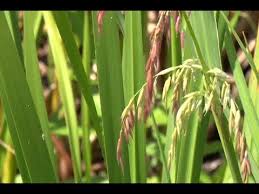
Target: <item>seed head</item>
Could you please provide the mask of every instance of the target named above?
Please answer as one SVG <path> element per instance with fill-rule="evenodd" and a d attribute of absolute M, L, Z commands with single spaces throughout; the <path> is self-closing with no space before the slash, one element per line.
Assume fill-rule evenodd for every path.
<path fill-rule="evenodd" d="M 178 15 L 176 19 L 175 27 L 176 31 L 176 33 L 179 33 L 180 31 L 180 15 Z"/>
<path fill-rule="evenodd" d="M 147 85 L 145 93 L 145 99 L 144 116 L 144 120 L 146 120 L 150 113 L 153 105 L 153 100 L 154 90 L 153 92 L 154 86 L 154 79 L 153 79 L 155 72 L 155 66 L 159 66 L 160 62 L 160 54 L 162 39 L 163 34 L 168 23 L 169 16 L 169 12 L 167 11 L 163 11 L 159 12 L 159 19 L 157 24 L 154 30 L 154 34 L 152 36 L 152 44 L 148 59 L 146 65 L 146 79 Z"/>
<path fill-rule="evenodd" d="M 117 161 L 118 161 L 120 166 L 122 170 L 123 175 L 124 173 L 124 166 L 122 156 L 122 141 L 123 137 L 122 132 L 121 130 L 119 138 L 117 145 Z"/>

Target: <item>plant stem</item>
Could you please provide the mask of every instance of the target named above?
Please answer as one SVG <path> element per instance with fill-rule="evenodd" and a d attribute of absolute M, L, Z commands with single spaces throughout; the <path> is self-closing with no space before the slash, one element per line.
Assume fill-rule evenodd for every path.
<path fill-rule="evenodd" d="M 81 105 L 82 116 L 81 121 L 83 132 L 83 143 L 84 149 L 83 153 L 86 169 L 85 168 L 85 173 L 86 181 L 90 183 L 91 174 L 90 176 L 91 170 L 91 145 L 89 137 L 90 135 L 89 111 L 86 103 L 83 96 L 81 98 L 82 107 Z M 89 16 L 89 12 L 85 12 L 84 15 L 84 19 L 83 38 L 83 63 L 86 74 L 89 76 L 90 68 L 91 57 L 90 38 L 90 28 L 89 24 L 90 20 Z"/>
<path fill-rule="evenodd" d="M 162 145 L 161 139 L 159 133 L 159 131 L 155 118 L 153 111 L 151 114 L 153 124 L 152 127 L 154 131 L 156 139 L 159 149 L 159 150 L 161 157 L 162 163 L 165 169 L 167 179 L 166 181 L 170 183 L 171 181 L 170 175 L 166 160 L 165 154 L 163 150 Z"/>
<path fill-rule="evenodd" d="M 223 147 L 227 161 L 229 165 L 234 182 L 238 183 L 242 183 L 242 180 L 238 163 L 236 155 L 230 136 L 228 129 L 228 123 L 226 118 L 224 114 L 222 114 L 222 108 L 219 101 L 214 101 L 217 102 L 212 104 L 211 108 L 214 118 L 219 134 Z"/>
<path fill-rule="evenodd" d="M 173 67 L 181 64 L 182 62 L 181 43 L 180 45 L 180 33 L 176 31 L 175 26 L 175 18 L 171 17 L 170 16 L 171 32 L 171 47 L 172 53 L 171 57 L 172 55 L 171 61 L 172 59 L 172 65 Z"/>

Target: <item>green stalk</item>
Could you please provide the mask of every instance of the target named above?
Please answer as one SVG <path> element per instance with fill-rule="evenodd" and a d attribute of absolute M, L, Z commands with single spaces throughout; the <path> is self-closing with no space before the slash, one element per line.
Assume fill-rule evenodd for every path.
<path fill-rule="evenodd" d="M 90 137 L 90 119 L 88 107 L 86 103 L 83 98 L 84 98 L 82 94 L 81 99 L 81 104 L 82 102 L 81 109 L 82 112 L 81 123 L 83 131 L 83 146 L 84 144 L 83 154 L 86 168 L 85 171 L 86 182 L 90 182 L 91 178 L 91 145 L 89 137 Z M 88 77 L 90 73 L 91 57 L 91 52 L 90 31 L 90 25 L 89 27 L 90 20 L 89 15 L 90 17 L 90 12 L 85 12 L 84 14 L 84 18 L 83 39 L 83 54 L 82 59 L 83 57 L 83 64 L 86 73 Z"/>
<path fill-rule="evenodd" d="M 162 144 L 160 136 L 158 127 L 156 121 L 154 114 L 152 113 L 151 115 L 153 123 L 153 126 L 152 127 L 154 131 L 156 140 L 158 145 L 161 158 L 163 166 L 165 170 L 166 176 L 166 182 L 171 182 L 170 174 L 167 163 L 166 157 L 164 152 L 162 148 Z"/>
<path fill-rule="evenodd" d="M 74 171 L 75 182 L 81 182 L 81 165 L 79 145 L 78 130 L 77 123 L 77 119 L 74 104 L 74 100 L 71 83 L 70 81 L 66 58 L 63 48 L 62 42 L 53 17 L 52 17 L 51 13 L 46 11 L 47 12 L 43 12 L 44 20 L 47 26 L 49 41 L 52 53 L 53 53 L 53 57 L 56 68 L 56 74 L 58 79 L 59 85 L 59 89 L 64 108 L 66 123 L 68 127 L 69 131 L 69 137 L 70 149 L 72 157 L 73 173 Z"/>
<path fill-rule="evenodd" d="M 222 108 L 219 104 L 219 102 L 215 103 L 213 103 L 212 107 L 212 111 L 214 118 L 220 137 L 222 143 L 226 158 L 228 162 L 230 169 L 234 182 L 238 183 L 242 183 L 242 180 L 239 167 L 237 160 L 235 151 L 233 147 L 233 143 L 232 143 L 228 129 L 228 122 L 226 118 L 222 112 Z"/>
<path fill-rule="evenodd" d="M 143 47 L 144 57 L 146 58 L 149 53 L 149 40 L 148 31 L 146 27 L 147 27 L 149 21 L 148 20 L 148 12 L 146 11 L 141 11 L 142 26 L 145 26 L 143 27 L 142 27 L 142 31 Z"/>
<path fill-rule="evenodd" d="M 172 136 L 174 129 L 175 124 L 175 120 L 174 113 L 171 111 L 169 111 L 168 119 L 167 124 L 166 139 L 166 143 L 164 148 L 164 152 L 166 161 L 169 161 L 168 160 L 168 154 L 172 141 Z M 162 178 L 161 182 L 164 183 L 170 183 L 167 177 L 167 169 L 164 165 L 162 171 Z M 171 169 L 168 169 L 168 170 L 170 174 L 170 178 L 172 182 L 175 182 L 173 178 L 174 178 L 173 173 L 176 171 L 173 169 L 176 169 L 174 165 L 171 165 Z M 168 165 L 167 162 L 166 163 L 166 165 Z"/>
<path fill-rule="evenodd" d="M 172 65 L 173 67 L 181 64 L 182 62 L 181 46 L 180 37 L 180 32 L 177 32 L 175 28 L 175 18 L 171 17 L 170 18 L 171 35 L 171 53 L 172 51 L 171 57 Z"/>

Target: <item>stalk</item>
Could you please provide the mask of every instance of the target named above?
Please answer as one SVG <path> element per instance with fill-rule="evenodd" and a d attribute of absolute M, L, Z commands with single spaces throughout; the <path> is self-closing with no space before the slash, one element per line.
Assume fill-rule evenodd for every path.
<path fill-rule="evenodd" d="M 83 94 L 81 97 L 81 104 L 82 102 L 81 109 L 82 113 L 81 121 L 83 133 L 83 153 L 86 170 L 85 168 L 85 174 L 86 182 L 90 182 L 91 174 L 91 143 L 89 137 L 90 139 L 90 125 L 89 112 L 87 104 L 84 100 Z M 90 20 L 89 16 L 90 14 L 87 10 L 84 14 L 84 18 L 83 39 L 83 65 L 87 76 L 89 76 L 90 71 L 91 59 L 90 29 Z"/>

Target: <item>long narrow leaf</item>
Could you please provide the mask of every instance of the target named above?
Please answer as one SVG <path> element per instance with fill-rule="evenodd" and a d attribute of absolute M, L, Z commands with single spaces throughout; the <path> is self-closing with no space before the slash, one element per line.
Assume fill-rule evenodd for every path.
<path fill-rule="evenodd" d="M 231 172 L 234 180 L 240 182 L 242 181 L 239 168 L 237 158 L 234 156 L 236 155 L 233 146 L 232 142 L 226 141 L 230 138 L 229 133 L 225 132 L 225 126 L 227 126 L 227 120 L 225 116 L 226 115 L 221 115 L 217 112 L 218 110 L 214 108 L 213 107 L 212 111 L 220 137 L 228 163 L 230 166 Z M 215 48 L 211 50 L 207 48 L 207 50 L 204 55 L 202 55 L 202 51 L 198 42 L 196 36 L 188 18 L 186 14 L 184 12 L 183 14 L 184 18 L 187 24 L 188 29 L 193 40 L 197 53 L 198 56 L 203 66 L 203 68 L 206 72 L 209 68 L 217 67 L 221 67 L 221 62 L 220 57 L 212 57 L 213 54 L 221 56 L 219 54 L 219 48 L 218 44 L 213 46 L 217 48 L 215 51 Z M 214 106 L 219 106 L 218 94 L 216 93 L 215 92 L 214 102 Z M 216 37 L 215 45 L 219 43 Z M 210 61 L 211 63 L 212 64 L 208 64 L 204 61 Z M 215 17 L 211 17 L 212 21 L 214 19 L 215 21 Z M 217 37 L 217 32 L 215 32 L 215 36 Z M 214 21 L 215 25 L 217 24 Z M 207 45 L 207 43 L 204 44 Z M 206 76 L 205 79 L 207 79 Z"/>
<path fill-rule="evenodd" d="M 48 122 L 48 118 L 43 95 L 43 91 L 38 63 L 35 39 L 33 31 L 33 25 L 30 24 L 34 23 L 34 21 L 33 12 L 29 11 L 24 13 L 24 61 L 27 81 L 31 92 L 36 109 L 37 112 L 39 117 L 44 134 L 44 140 L 45 140 L 48 147 L 48 150 L 51 157 L 52 165 L 54 169 L 53 170 L 56 174 L 56 179 L 57 177 L 57 170 L 56 161 L 54 156 L 53 147 L 50 136 Z"/>
<path fill-rule="evenodd" d="M 122 71 L 123 75 L 124 93 L 125 105 L 127 105 L 132 97 L 142 86 L 144 82 L 144 55 L 143 50 L 142 27 L 141 23 L 142 21 L 141 16 L 141 12 L 126 11 L 125 16 L 125 32 L 123 50 Z M 144 123 L 135 121 L 135 127 L 133 133 L 133 138 L 129 146 L 130 162 L 131 174 L 132 182 L 146 182 L 146 173 L 145 150 L 145 141 L 146 143 Z"/>
<path fill-rule="evenodd" d="M 256 113 L 255 108 L 252 101 L 242 70 L 239 62 L 237 59 L 235 50 L 230 33 L 227 29 L 226 36 L 225 45 L 228 57 L 234 76 L 236 83 L 237 88 L 239 92 L 240 98 L 247 118 L 248 124 L 248 126 L 251 132 L 252 136 L 252 138 L 258 137 L 258 133 L 259 129 L 258 128 L 259 124 L 259 120 Z M 255 140 L 255 144 L 257 148 L 258 150 L 259 148 L 259 142 Z"/>
<path fill-rule="evenodd" d="M 65 54 L 62 45 L 62 41 L 61 39 L 53 18 L 50 12 L 43 12 L 45 24 L 47 25 L 48 36 L 51 49 L 56 69 L 56 73 L 58 80 L 59 85 L 59 89 L 61 96 L 62 102 L 64 106 L 65 117 L 69 130 L 69 135 L 70 147 L 72 158 L 73 169 L 75 178 L 75 182 L 81 182 L 81 164 L 79 147 L 79 143 L 77 125 L 77 120 L 76 113 L 74 105 L 74 100 L 71 83 L 69 77 L 68 69 Z"/>
<path fill-rule="evenodd" d="M 119 182 L 130 182 L 130 177 L 127 148 L 124 143 L 123 147 L 124 175 L 116 159 L 117 142 L 118 140 L 121 127 L 121 116 L 124 106 L 123 83 L 122 77 L 121 52 L 119 38 L 119 30 L 116 19 L 116 12 L 106 11 L 103 19 L 101 29 L 98 30 L 97 17 L 97 13 L 93 11 L 92 18 L 95 47 L 95 54 L 97 62 L 98 76 L 100 96 L 101 103 L 105 149 L 105 155 L 108 174 L 110 183 Z"/>
<path fill-rule="evenodd" d="M 97 114 L 95 105 L 93 99 L 89 81 L 88 77 L 87 77 L 84 69 L 83 66 L 82 60 L 80 56 L 79 51 L 76 45 L 71 26 L 69 22 L 67 13 L 63 11 L 54 11 L 53 14 L 61 37 L 64 43 L 64 46 L 68 56 L 74 73 L 78 81 L 78 83 L 82 92 L 89 109 L 90 117 L 90 118 L 97 133 L 98 139 L 102 149 L 104 155 L 103 141 L 103 137 L 102 126 L 100 125 L 99 118 Z"/>
<path fill-rule="evenodd" d="M 41 137 L 44 135 L 33 101 L 26 78 L 22 63 L 7 23 L 4 13 L 0 11 L 0 37 L 1 41 L 0 48 L 2 54 L 0 56 L 0 91 L 4 106 L 6 116 L 12 139 L 15 149 L 19 168 L 24 182 L 57 182 L 56 177 L 52 165 L 51 158 L 49 154 L 45 140 Z"/>

